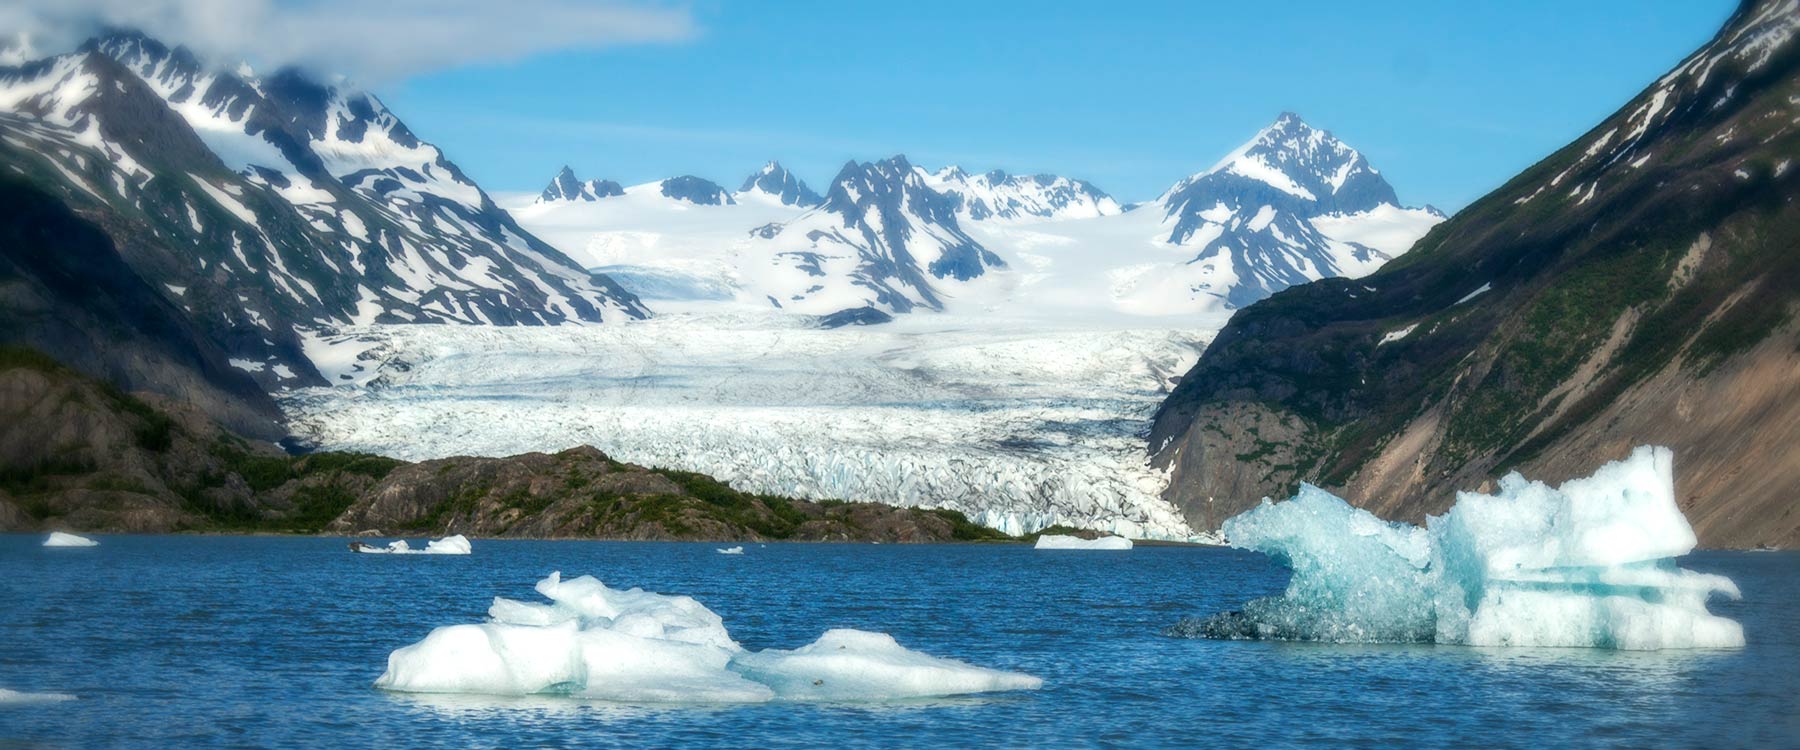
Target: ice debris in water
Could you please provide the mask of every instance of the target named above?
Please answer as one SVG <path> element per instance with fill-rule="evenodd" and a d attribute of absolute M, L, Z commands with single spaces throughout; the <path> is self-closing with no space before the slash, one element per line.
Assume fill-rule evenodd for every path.
<path fill-rule="evenodd" d="M 1131 550 L 1135 544 L 1129 538 L 1117 536 L 1105 536 L 1091 540 L 1073 536 L 1045 534 L 1038 537 L 1034 545 L 1034 549 L 1045 550 Z"/>
<path fill-rule="evenodd" d="M 43 547 L 92 547 L 100 544 L 95 540 L 74 534 L 57 531 L 52 531 L 43 543 Z"/>
<path fill-rule="evenodd" d="M 394 651 L 376 686 L 390 691 L 503 695 L 555 694 L 631 703 L 735 703 L 780 700 L 884 700 L 1039 688 L 1043 681 L 1033 676 L 978 667 L 905 649 L 884 633 L 831 629 L 812 644 L 793 650 L 746 651 L 730 637 L 719 616 L 690 597 L 609 588 L 589 575 L 565 581 L 555 572 L 535 586 L 551 605 L 495 598 L 487 622 L 437 627 L 421 641 Z"/>
<path fill-rule="evenodd" d="M 62 702 L 75 700 L 75 696 L 62 693 L 35 693 L 18 691 L 4 688 L 0 688 L 0 705 L 21 705 Z"/>
<path fill-rule="evenodd" d="M 422 554 L 445 555 L 468 555 L 472 553 L 472 545 L 465 536 L 459 534 L 429 541 L 424 549 L 413 549 L 406 540 L 398 540 L 391 542 L 385 547 L 377 547 L 360 543 L 352 543 L 352 549 L 357 552 L 371 554 Z"/>
<path fill-rule="evenodd" d="M 1169 631 L 1182 636 L 1364 642 L 1429 642 L 1483 646 L 1587 647 L 1637 649 L 1741 647 L 1745 642 L 1740 624 L 1707 612 L 1707 598 L 1716 591 L 1738 599 L 1739 589 L 1728 578 L 1678 569 L 1673 559 L 1694 549 L 1696 536 L 1675 503 L 1671 450 L 1646 446 L 1588 476 L 1553 488 L 1513 473 L 1502 479 L 1497 496 L 1461 491 L 1448 513 L 1429 518 L 1425 528 L 1383 521 L 1310 484 L 1289 501 L 1262 505 L 1226 521 L 1223 530 L 1233 546 L 1264 552 L 1293 569 L 1284 594 L 1249 602 L 1242 611 L 1182 622 Z"/>
<path fill-rule="evenodd" d="M 716 548 L 716 552 L 719 554 L 730 555 L 742 555 L 745 549 L 741 546 L 732 546 L 734 547 L 722 548 Z"/>

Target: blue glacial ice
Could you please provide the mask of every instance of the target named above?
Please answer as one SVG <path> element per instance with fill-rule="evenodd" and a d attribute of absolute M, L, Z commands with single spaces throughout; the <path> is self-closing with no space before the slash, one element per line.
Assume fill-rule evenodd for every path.
<path fill-rule="evenodd" d="M 905 649 L 886 634 L 851 630 L 829 630 L 814 643 L 792 650 L 747 651 L 732 639 L 718 615 L 691 597 L 610 588 L 589 575 L 567 580 L 554 572 L 535 587 L 551 604 L 495 598 L 487 622 L 437 627 L 421 641 L 394 651 L 375 687 L 393 691 L 513 696 L 550 694 L 627 703 L 749 703 L 782 700 L 873 701 L 1039 688 L 1043 681 L 1033 676 L 978 667 Z"/>
<path fill-rule="evenodd" d="M 1634 650 L 1741 647 L 1745 641 L 1740 624 L 1707 612 L 1710 594 L 1740 595 L 1730 579 L 1678 568 L 1674 559 L 1694 549 L 1696 537 L 1675 502 L 1672 452 L 1648 445 L 1586 477 L 1553 488 L 1512 473 L 1501 480 L 1498 495 L 1461 492 L 1449 512 L 1429 518 L 1425 528 L 1386 522 L 1308 484 L 1290 501 L 1264 504 L 1226 521 L 1222 531 L 1233 546 L 1266 553 L 1293 570 L 1283 594 L 1251 601 L 1241 610 L 1179 623 L 1170 633 L 1185 636 L 1352 642 L 1428 642 L 1482 646 L 1591 647 Z"/>

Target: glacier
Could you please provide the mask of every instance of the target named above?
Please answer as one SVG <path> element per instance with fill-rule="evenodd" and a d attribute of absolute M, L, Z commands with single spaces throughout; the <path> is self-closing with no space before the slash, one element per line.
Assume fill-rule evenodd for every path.
<path fill-rule="evenodd" d="M 1693 550 L 1697 539 L 1675 501 L 1672 451 L 1646 445 L 1586 476 L 1553 488 L 1514 472 L 1501 479 L 1497 495 L 1461 492 L 1445 515 L 1429 517 L 1425 528 L 1382 520 L 1308 484 L 1291 500 L 1263 505 L 1227 520 L 1222 529 L 1231 545 L 1264 553 L 1292 568 L 1292 578 L 1283 594 L 1249 602 L 1242 610 L 1183 622 L 1171 628 L 1171 635 L 1341 642 L 1410 642 L 1513 647 L 1588 647 L 1627 650 L 1743 647 L 1743 627 L 1707 611 L 1707 599 L 1716 592 L 1737 599 L 1740 590 L 1728 578 L 1681 569 L 1674 559 Z"/>
<path fill-rule="evenodd" d="M 1013 321 L 942 314 L 907 316 L 883 326 L 822 331 L 806 316 L 775 312 L 711 313 L 670 310 L 650 320 L 605 325 L 513 328 L 437 325 L 373 325 L 314 331 L 306 335 L 307 354 L 336 386 L 285 391 L 281 401 L 296 434 L 328 448 L 373 452 L 410 460 L 557 450 L 587 443 L 624 462 L 707 473 L 744 491 L 813 499 L 841 499 L 960 510 L 978 523 L 1018 535 L 1058 524 L 1138 538 L 1203 539 L 1161 495 L 1167 475 L 1151 467 L 1143 448 L 1151 416 L 1176 375 L 1192 364 L 1211 335 L 1212 320 Z"/>
<path fill-rule="evenodd" d="M 498 695 L 556 695 L 628 703 L 755 703 L 776 700 L 829 701 L 873 701 L 1038 689 L 1043 680 L 1029 675 L 989 669 L 905 649 L 887 634 L 843 629 L 827 630 L 816 642 L 791 650 L 748 651 L 733 640 L 717 614 L 690 597 L 611 588 L 589 575 L 567 580 L 555 571 L 535 586 L 551 605 L 495 597 L 487 623 L 440 626 L 418 642 L 394 651 L 375 687 L 396 692 Z"/>

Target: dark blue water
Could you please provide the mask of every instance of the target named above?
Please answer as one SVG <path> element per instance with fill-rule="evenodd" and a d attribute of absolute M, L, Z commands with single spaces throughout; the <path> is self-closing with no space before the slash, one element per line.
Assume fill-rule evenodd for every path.
<path fill-rule="evenodd" d="M 1729 575 L 1743 587 L 1744 601 L 1715 601 L 1713 610 L 1745 623 L 1749 646 L 1741 651 L 1636 653 L 1195 641 L 1164 638 L 1158 631 L 1183 616 L 1210 613 L 1283 588 L 1286 573 L 1257 555 L 1217 548 L 1142 548 L 1126 553 L 1037 552 L 1021 546 L 748 545 L 743 556 L 721 556 L 706 544 L 477 541 L 472 557 L 351 555 L 339 539 L 235 537 L 102 537 L 98 549 L 42 549 L 39 536 L 0 535 L 0 688 L 74 694 L 74 702 L 0 706 L 0 747 L 354 747 L 1325 747 L 1540 748 L 1589 747 L 1800 747 L 1800 553 L 1705 553 L 1685 561 L 1693 569 Z M 727 707 L 619 707 L 556 699 L 420 698 L 372 690 L 389 652 L 444 624 L 479 621 L 495 594 L 536 601 L 531 585 L 551 570 L 696 597 L 722 615 L 735 638 L 752 649 L 802 646 L 831 626 L 886 631 L 910 648 L 1044 677 L 1044 690 L 967 699 L 880 705 L 771 704 Z"/>

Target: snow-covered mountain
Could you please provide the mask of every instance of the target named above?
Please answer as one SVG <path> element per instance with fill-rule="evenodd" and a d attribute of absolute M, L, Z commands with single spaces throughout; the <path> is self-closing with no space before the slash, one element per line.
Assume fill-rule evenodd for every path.
<path fill-rule="evenodd" d="M 261 78 L 244 66 L 232 72 L 213 71 L 188 52 L 137 34 L 117 34 L 90 41 L 74 52 L 0 69 L 0 165 L 52 194 L 112 236 L 126 262 L 219 342 L 236 364 L 270 388 L 317 379 L 294 328 L 328 323 L 447 322 L 510 325 L 612 320 L 647 315 L 637 298 L 603 276 L 594 275 L 521 227 L 437 148 L 419 139 L 373 95 L 342 85 L 325 85 L 289 69 Z"/>
<path fill-rule="evenodd" d="M 1123 209 L 1117 201 L 1087 181 L 1046 174 L 1026 176 L 1009 174 L 999 169 L 978 175 L 970 175 L 958 166 L 948 166 L 936 172 L 922 173 L 927 185 L 937 191 L 950 196 L 957 202 L 957 214 L 966 220 L 1073 219 L 1098 217 L 1121 213 Z"/>
<path fill-rule="evenodd" d="M 1004 261 L 964 232 L 957 217 L 957 200 L 928 186 L 923 170 L 916 169 L 902 154 L 877 162 L 847 163 L 833 181 L 822 205 L 788 223 L 759 228 L 740 268 L 740 275 L 777 307 L 818 314 L 869 306 L 900 314 L 918 307 L 940 310 L 945 306 L 942 289 L 961 285 L 1007 267 Z"/>
<path fill-rule="evenodd" d="M 762 169 L 746 178 L 738 193 L 739 197 L 758 195 L 772 199 L 781 204 L 804 207 L 815 207 L 824 201 L 821 197 L 796 176 L 776 161 L 770 161 Z"/>
<path fill-rule="evenodd" d="M 1157 199 L 1128 209 L 1087 181 L 1052 175 L 972 174 L 953 166 L 930 172 L 900 157 L 845 165 L 820 200 L 793 174 L 773 161 L 746 180 L 736 202 L 670 208 L 654 201 L 519 210 L 521 222 L 650 298 L 723 302 L 820 314 L 864 306 L 899 314 L 917 309 L 1090 316 L 1096 313 L 1154 316 L 1226 313 L 1295 284 L 1332 276 L 1361 276 L 1400 254 L 1445 216 L 1433 209 L 1402 207 L 1393 189 L 1358 151 L 1291 114 L 1285 114 L 1211 168 L 1182 180 Z"/>
<path fill-rule="evenodd" d="M 553 203 L 561 201 L 583 201 L 590 202 L 604 198 L 624 195 L 623 187 L 615 181 L 596 179 L 583 181 L 578 178 L 571 167 L 565 165 L 544 190 L 539 195 L 537 203 Z"/>
<path fill-rule="evenodd" d="M 1293 113 L 1283 113 L 1275 122 L 1210 169 L 1179 182 L 1146 210 L 1159 210 L 1172 225 L 1167 236 L 1168 243 L 1199 248 L 1191 263 L 1213 271 L 1193 278 L 1195 293 L 1218 296 L 1234 307 L 1244 306 L 1289 286 L 1328 277 L 1365 275 L 1407 248 L 1396 242 L 1373 244 L 1359 231 L 1364 223 L 1412 223 L 1426 227 L 1445 217 L 1434 209 L 1401 208 L 1394 191 L 1361 154 L 1326 131 L 1309 126 Z"/>

